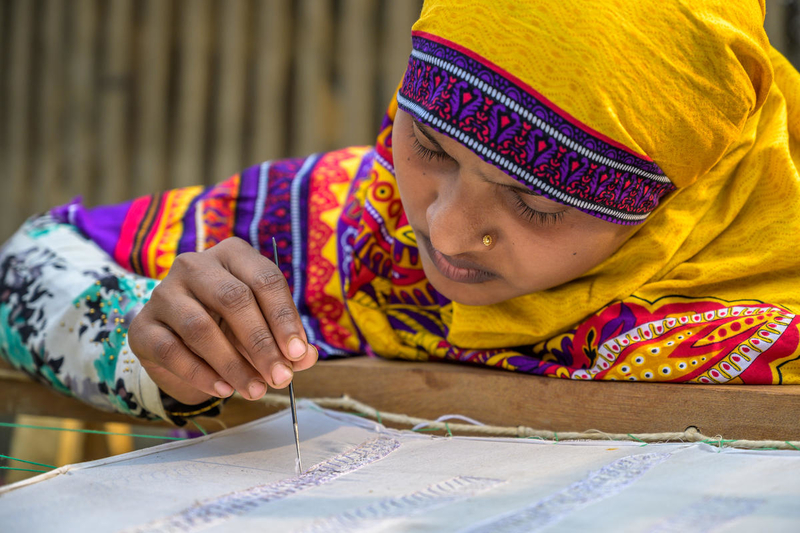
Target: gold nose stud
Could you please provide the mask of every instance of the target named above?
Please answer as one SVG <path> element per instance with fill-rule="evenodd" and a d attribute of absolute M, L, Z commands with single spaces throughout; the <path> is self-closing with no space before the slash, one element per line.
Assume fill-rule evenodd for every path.
<path fill-rule="evenodd" d="M 487 247 L 491 246 L 493 243 L 493 237 L 488 234 L 483 236 L 482 240 L 483 244 Z"/>

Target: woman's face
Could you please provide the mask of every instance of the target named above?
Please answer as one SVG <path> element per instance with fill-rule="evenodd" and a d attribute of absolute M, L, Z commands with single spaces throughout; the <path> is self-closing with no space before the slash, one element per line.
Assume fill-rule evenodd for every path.
<path fill-rule="evenodd" d="M 576 278 L 598 264 L 615 251 L 636 227 L 613 224 L 534 194 L 526 187 L 479 157 L 463 145 L 413 120 L 409 114 L 398 109 L 392 136 L 393 155 L 398 186 L 408 220 L 416 235 L 425 274 L 436 290 L 451 300 L 468 305 L 488 305 L 560 285 Z M 490 235 L 491 245 L 484 245 L 484 235 Z"/>

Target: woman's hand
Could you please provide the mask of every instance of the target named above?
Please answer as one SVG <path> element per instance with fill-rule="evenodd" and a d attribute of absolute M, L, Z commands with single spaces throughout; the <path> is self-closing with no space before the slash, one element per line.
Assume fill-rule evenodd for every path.
<path fill-rule="evenodd" d="M 308 369 L 317 361 L 318 353 L 315 347 L 309 344 L 285 278 L 275 263 L 262 256 L 245 241 L 234 236 L 201 253 L 185 253 L 177 256 L 169 273 L 155 289 L 150 300 L 132 322 L 129 332 L 130 347 L 150 376 L 163 391 L 182 403 L 191 405 L 203 402 L 211 396 L 228 397 L 237 389 L 243 397 L 254 400 L 263 396 L 268 386 L 281 389 L 289 384 L 295 371 Z"/>

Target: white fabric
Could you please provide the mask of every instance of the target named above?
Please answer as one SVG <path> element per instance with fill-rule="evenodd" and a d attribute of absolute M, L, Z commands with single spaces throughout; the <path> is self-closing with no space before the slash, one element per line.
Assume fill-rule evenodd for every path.
<path fill-rule="evenodd" d="M 409 530 L 420 531 L 680 531 L 796 531 L 800 529 L 800 452 L 723 450 L 704 444 L 642 444 L 625 442 L 547 442 L 525 439 L 447 438 L 390 430 L 358 417 L 324 410 L 302 401 L 298 412 L 304 465 L 315 465 L 299 477 L 294 472 L 295 451 L 289 411 L 199 439 L 168 444 L 94 462 L 73 465 L 0 489 L 0 530 L 5 532 L 68 531 L 322 531 Z"/>

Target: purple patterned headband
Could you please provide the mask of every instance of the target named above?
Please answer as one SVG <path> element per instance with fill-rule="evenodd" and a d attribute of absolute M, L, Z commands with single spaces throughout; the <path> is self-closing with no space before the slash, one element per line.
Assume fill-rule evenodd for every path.
<path fill-rule="evenodd" d="M 641 223 L 657 206 L 660 197 L 676 188 L 654 162 L 632 153 L 579 123 L 513 76 L 468 50 L 448 41 L 423 32 L 414 32 L 412 36 L 413 48 L 402 85 L 397 96 L 398 106 L 421 122 L 467 146 L 484 160 L 496 166 L 538 194 L 610 222 L 629 225 Z"/>

